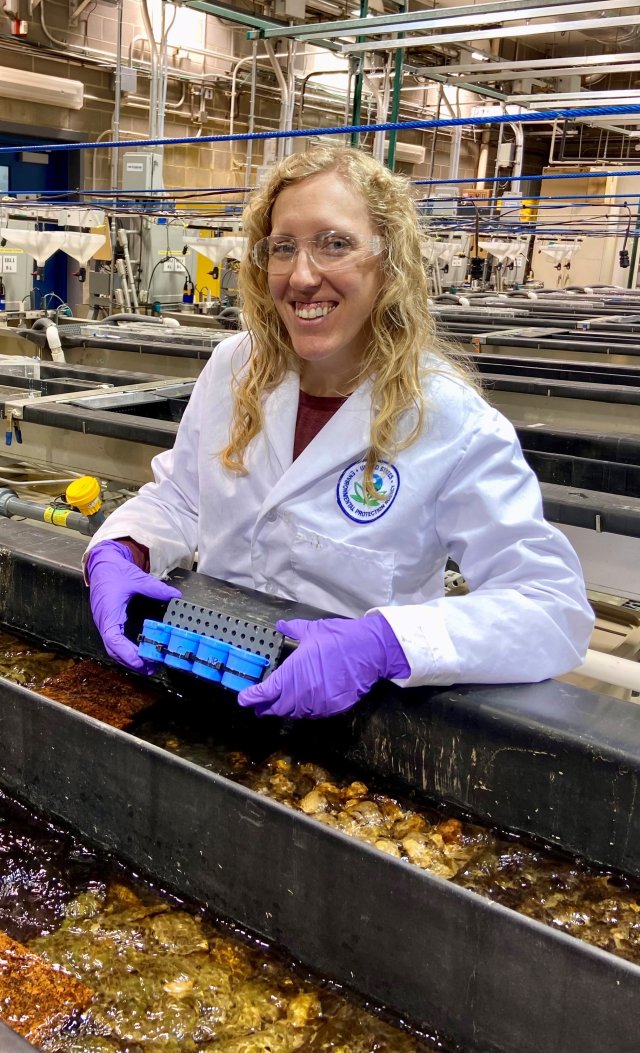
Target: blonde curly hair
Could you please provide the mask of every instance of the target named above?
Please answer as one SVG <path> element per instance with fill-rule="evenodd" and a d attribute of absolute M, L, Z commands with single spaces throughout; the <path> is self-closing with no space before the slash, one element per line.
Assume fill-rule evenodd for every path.
<path fill-rule="evenodd" d="M 423 429 L 426 406 L 423 393 L 425 351 L 440 360 L 440 367 L 466 375 L 467 369 L 456 361 L 456 353 L 437 338 L 427 303 L 428 287 L 422 262 L 419 227 L 409 181 L 393 173 L 360 149 L 322 145 L 291 155 L 277 165 L 267 183 L 255 192 L 244 213 L 244 226 L 248 244 L 239 271 L 239 288 L 243 303 L 243 312 L 253 344 L 248 366 L 234 381 L 234 408 L 230 440 L 219 456 L 225 468 L 244 474 L 244 454 L 251 440 L 263 429 L 262 402 L 264 394 L 279 385 L 288 369 L 300 369 L 300 363 L 293 351 L 288 332 L 276 310 L 269 291 L 267 273 L 256 266 L 251 254 L 256 243 L 271 232 L 272 209 L 279 194 L 286 188 L 318 173 L 335 172 L 365 200 L 372 220 L 386 244 L 381 258 L 382 276 L 379 295 L 372 308 L 370 340 L 364 354 L 360 375 L 372 378 L 372 419 L 365 479 L 369 489 L 375 463 L 411 445 Z M 399 418 L 413 408 L 413 426 L 406 435 L 398 436 Z M 439 371 L 438 364 L 431 362 L 431 372 Z"/>

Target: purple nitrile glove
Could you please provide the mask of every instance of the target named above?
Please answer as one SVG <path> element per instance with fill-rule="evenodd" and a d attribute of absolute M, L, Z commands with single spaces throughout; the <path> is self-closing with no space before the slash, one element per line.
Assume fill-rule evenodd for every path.
<path fill-rule="evenodd" d="M 127 604 L 134 594 L 140 594 L 154 600 L 167 601 L 181 596 L 180 591 L 139 568 L 128 546 L 112 540 L 107 540 L 96 545 L 89 554 L 86 564 L 90 587 L 90 602 L 93 618 L 102 638 L 107 653 L 115 660 L 134 670 L 148 675 L 157 668 L 156 664 L 144 661 L 138 654 L 137 646 L 124 636 L 124 626 L 126 619 Z"/>
<path fill-rule="evenodd" d="M 276 629 L 299 643 L 297 649 L 263 681 L 243 690 L 238 697 L 239 704 L 246 707 L 253 706 L 258 716 L 274 716 L 290 718 L 323 718 L 348 710 L 382 677 L 407 678 L 410 674 L 410 668 L 402 648 L 388 622 L 380 613 L 356 619 L 329 618 L 316 621 L 294 620 L 277 622 Z"/>

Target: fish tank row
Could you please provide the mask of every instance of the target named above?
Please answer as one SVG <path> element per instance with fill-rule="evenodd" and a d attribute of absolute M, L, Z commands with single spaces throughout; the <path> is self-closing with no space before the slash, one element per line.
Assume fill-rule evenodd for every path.
<path fill-rule="evenodd" d="M 355 1053 L 436 1049 L 454 1051 L 435 1036 L 413 1034 L 353 1001 L 344 1000 L 332 985 L 313 980 L 296 967 L 215 920 L 164 895 L 45 821 L 44 828 L 67 848 L 48 848 L 42 866 L 42 891 L 24 857 L 17 857 L 6 872 L 12 913 L 2 914 L 4 877 L 0 877 L 0 929 L 55 969 L 61 969 L 90 992 L 60 1028 L 42 1040 L 41 1048 L 54 1053 L 137 1053 L 212 1050 L 239 1053 L 289 1051 Z M 180 755 L 386 853 L 634 963 L 640 965 L 640 883 L 455 813 L 449 808 L 398 794 L 372 782 L 361 772 L 344 770 L 336 758 L 321 761 L 306 743 L 266 724 L 247 746 L 246 717 L 238 734 L 220 731 L 210 719 L 193 725 L 180 707 L 157 688 L 114 668 L 44 650 L 14 636 L 0 633 L 0 675 Z M 0 802 L 0 828 L 13 831 L 26 822 L 27 811 L 5 797 Z M 28 836 L 29 854 L 38 859 Z M 5 862 L 13 857 L 0 846 Z M 226 961 L 236 964 L 224 975 Z"/>

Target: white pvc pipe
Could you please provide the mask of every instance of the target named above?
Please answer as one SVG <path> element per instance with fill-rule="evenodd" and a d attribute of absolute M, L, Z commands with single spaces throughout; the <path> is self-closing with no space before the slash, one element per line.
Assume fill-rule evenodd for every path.
<path fill-rule="evenodd" d="M 131 302 L 127 280 L 126 268 L 123 259 L 116 259 L 116 269 L 121 279 L 121 290 L 127 312 L 131 312 Z"/>
<path fill-rule="evenodd" d="M 589 649 L 584 662 L 571 671 L 575 674 L 586 676 L 614 685 L 620 686 L 640 693 L 640 663 L 627 659 L 614 656 L 607 653 Z"/>
<path fill-rule="evenodd" d="M 150 49 L 150 88 L 149 111 L 149 139 L 157 138 L 156 132 L 158 113 L 158 71 L 159 55 L 148 5 L 148 0 L 142 0 L 140 10 L 147 35 Z"/>
<path fill-rule="evenodd" d="M 128 284 L 133 312 L 137 314 L 139 306 L 135 283 L 128 246 L 128 238 L 127 231 L 121 227 L 117 231 L 117 239 L 123 250 L 126 275 Z"/>
<path fill-rule="evenodd" d="M 46 328 L 45 332 L 47 343 L 51 352 L 52 360 L 57 363 L 66 363 L 66 361 L 59 334 L 58 328 L 54 323 Z"/>
<path fill-rule="evenodd" d="M 265 44 L 265 50 L 277 79 L 280 90 L 282 94 L 280 112 L 279 131 L 286 130 L 286 116 L 288 111 L 289 99 L 289 87 L 285 79 L 283 71 L 276 58 L 272 44 L 268 40 Z M 285 139 L 278 139 L 276 148 L 277 158 L 280 161 L 285 155 L 284 151 Z"/>

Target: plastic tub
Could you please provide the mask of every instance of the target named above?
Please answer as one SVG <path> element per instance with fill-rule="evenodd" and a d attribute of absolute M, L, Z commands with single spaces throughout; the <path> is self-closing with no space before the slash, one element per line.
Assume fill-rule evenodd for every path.
<path fill-rule="evenodd" d="M 220 684 L 229 653 L 229 645 L 211 638 L 201 637 L 197 649 L 192 671 L 195 675 Z"/>
<path fill-rule="evenodd" d="M 258 681 L 269 664 L 269 659 L 231 645 L 229 651 L 226 668 L 222 677 L 222 686 L 238 691 Z"/>
<path fill-rule="evenodd" d="M 195 655 L 200 639 L 199 635 L 190 631 L 175 627 L 170 627 L 171 631 L 165 658 L 165 665 L 182 671 L 191 672 Z"/>

